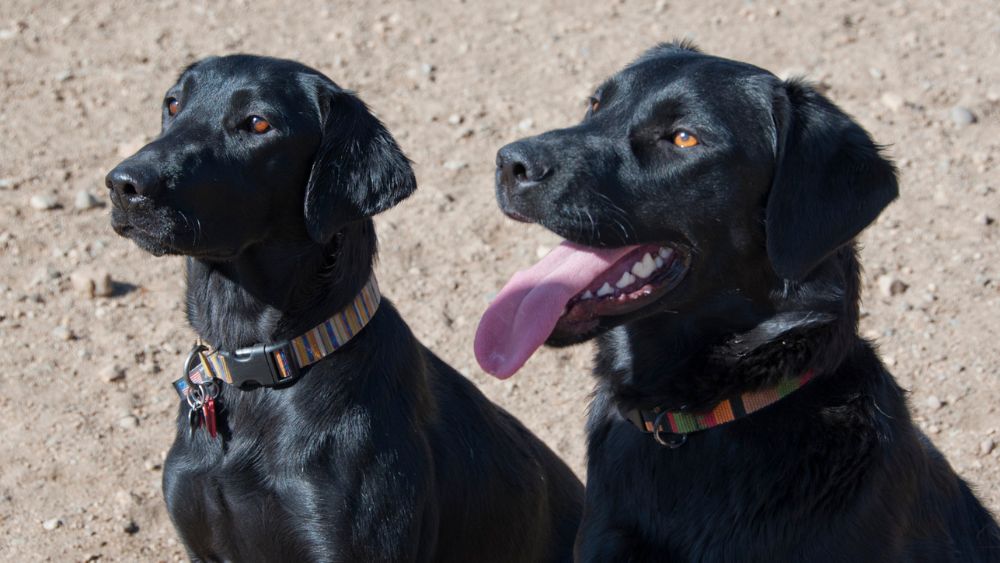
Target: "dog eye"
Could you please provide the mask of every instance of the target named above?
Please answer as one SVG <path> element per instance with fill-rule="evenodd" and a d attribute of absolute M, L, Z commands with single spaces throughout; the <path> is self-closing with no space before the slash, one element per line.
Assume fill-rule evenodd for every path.
<path fill-rule="evenodd" d="M 673 142 L 677 147 L 684 148 L 689 148 L 699 144 L 698 138 L 688 132 L 683 130 L 675 133 L 673 137 Z"/>
<path fill-rule="evenodd" d="M 259 116 L 251 116 L 248 121 L 249 130 L 257 134 L 261 134 L 265 133 L 271 129 L 270 123 L 265 119 Z"/>
<path fill-rule="evenodd" d="M 600 106 L 600 100 L 595 97 L 591 97 L 588 99 L 589 105 L 589 111 L 592 113 L 597 111 Z"/>
<path fill-rule="evenodd" d="M 169 116 L 174 116 L 178 113 L 179 109 L 179 101 L 175 98 L 171 97 L 166 99 L 166 106 Z"/>

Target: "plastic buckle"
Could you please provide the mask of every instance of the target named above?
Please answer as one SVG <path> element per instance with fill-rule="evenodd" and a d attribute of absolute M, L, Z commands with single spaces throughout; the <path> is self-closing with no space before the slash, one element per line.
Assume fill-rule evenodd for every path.
<path fill-rule="evenodd" d="M 255 384 L 261 386 L 274 386 L 295 380 L 299 374 L 299 369 L 293 359 L 289 340 L 267 345 L 262 344 L 229 352 L 221 351 L 217 352 L 224 357 L 229 373 L 232 378 L 231 384 L 240 387 L 250 384 Z M 274 355 L 275 351 L 284 351 L 290 371 L 287 377 L 281 377 Z"/>

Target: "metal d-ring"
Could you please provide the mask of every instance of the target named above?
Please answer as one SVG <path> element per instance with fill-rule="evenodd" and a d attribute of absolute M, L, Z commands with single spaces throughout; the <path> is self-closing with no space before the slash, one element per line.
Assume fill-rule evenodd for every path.
<path fill-rule="evenodd" d="M 668 448 L 673 449 L 679 448 L 685 444 L 687 440 L 687 435 L 668 432 L 663 432 L 661 422 L 668 411 L 665 410 L 658 414 L 654 421 L 653 428 L 653 436 L 657 443 Z M 664 435 L 669 435 L 671 438 L 665 440 Z"/>

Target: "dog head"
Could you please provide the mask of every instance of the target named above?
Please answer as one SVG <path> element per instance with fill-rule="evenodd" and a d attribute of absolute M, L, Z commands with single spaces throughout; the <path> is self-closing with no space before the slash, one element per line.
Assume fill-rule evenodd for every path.
<path fill-rule="evenodd" d="M 157 138 L 114 168 L 105 178 L 113 204 L 111 220 L 114 230 L 153 254 L 184 254 L 208 260 L 230 260 L 250 246 L 267 241 L 310 241 L 324 245 L 344 226 L 387 209 L 414 192 L 415 180 L 410 164 L 390 134 L 358 98 L 313 69 L 292 61 L 245 55 L 208 58 L 188 67 L 165 95 L 162 106 L 162 131 Z"/>
<path fill-rule="evenodd" d="M 773 293 L 790 283 L 802 282 L 873 220 L 898 193 L 894 169 L 861 127 L 804 82 L 784 81 L 752 65 L 705 55 L 685 44 L 665 44 L 649 51 L 598 88 L 581 124 L 512 143 L 499 150 L 495 185 L 500 208 L 513 219 L 541 224 L 568 240 L 539 264 L 515 276 L 486 313 L 477 338 L 477 356 L 486 371 L 509 376 L 543 342 L 559 346 L 586 340 L 623 323 L 661 313 L 730 315 L 732 302 L 765 314 L 774 310 Z"/>

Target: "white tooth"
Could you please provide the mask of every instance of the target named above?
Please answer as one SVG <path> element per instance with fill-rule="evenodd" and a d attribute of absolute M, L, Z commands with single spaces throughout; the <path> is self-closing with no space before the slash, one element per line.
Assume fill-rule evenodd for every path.
<path fill-rule="evenodd" d="M 647 268 L 650 273 L 655 270 L 655 263 L 653 257 L 648 253 L 644 256 L 643 263 L 646 268 Z"/>
<path fill-rule="evenodd" d="M 608 282 L 604 282 L 606 283 L 600 287 L 596 293 L 597 297 L 603 297 L 612 294 L 614 291 Z"/>
<path fill-rule="evenodd" d="M 654 261 L 656 268 L 662 268 L 665 263 L 662 257 L 657 256 Z"/>
<path fill-rule="evenodd" d="M 586 292 L 582 294 L 581 299 L 584 300 L 592 299 L 594 297 L 593 293 L 589 290 L 586 291 Z"/>
<path fill-rule="evenodd" d="M 649 258 L 649 254 L 646 254 L 643 260 L 636 262 L 631 269 L 631 271 L 636 277 L 641 278 L 645 278 L 649 276 L 652 272 L 652 268 L 647 268 L 645 258 Z M 652 260 L 650 257 L 650 264 Z"/>
<path fill-rule="evenodd" d="M 659 250 L 659 255 L 660 257 L 665 259 L 669 257 L 672 253 L 673 251 L 670 249 L 663 247 L 662 246 Z"/>
<path fill-rule="evenodd" d="M 634 263 L 631 269 L 632 274 L 633 274 L 637 277 L 641 278 L 645 278 L 646 276 L 644 272 L 644 267 L 641 261 Z"/>
<path fill-rule="evenodd" d="M 624 288 L 630 285 L 636 281 L 636 277 L 629 272 L 624 272 L 620 280 L 617 282 L 616 287 L 620 288 Z"/>
<path fill-rule="evenodd" d="M 655 263 L 651 255 L 647 252 L 641 262 L 637 262 L 632 269 L 632 273 L 641 278 L 647 278 L 655 271 L 656 267 Z"/>

